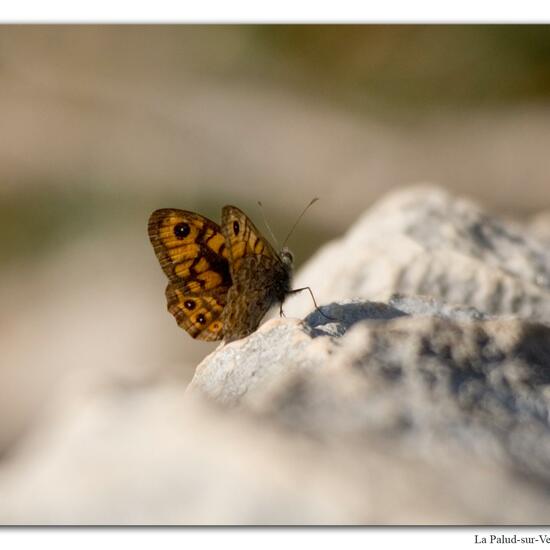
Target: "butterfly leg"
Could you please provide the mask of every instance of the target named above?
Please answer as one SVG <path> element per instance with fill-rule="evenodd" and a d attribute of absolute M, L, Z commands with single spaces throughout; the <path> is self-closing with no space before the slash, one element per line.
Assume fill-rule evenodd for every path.
<path fill-rule="evenodd" d="M 286 317 L 285 313 L 284 315 L 283 306 L 283 302 L 280 302 L 280 317 Z"/>
<path fill-rule="evenodd" d="M 329 320 L 333 321 L 338 320 L 324 314 L 318 306 L 312 291 L 310 287 L 308 286 L 309 287 L 298 288 L 300 289 L 295 289 L 290 291 L 289 294 L 293 294 L 306 290 L 308 290 L 312 299 L 313 302 L 316 310 L 324 317 Z M 281 305 L 281 312 L 282 310 L 282 303 Z"/>

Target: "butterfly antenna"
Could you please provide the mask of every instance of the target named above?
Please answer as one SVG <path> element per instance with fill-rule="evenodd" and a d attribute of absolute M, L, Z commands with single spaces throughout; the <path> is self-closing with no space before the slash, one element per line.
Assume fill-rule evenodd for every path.
<path fill-rule="evenodd" d="M 278 247 L 279 247 L 277 238 L 275 236 L 270 226 L 269 226 L 265 212 L 263 208 L 263 204 L 259 201 L 257 203 L 259 206 L 261 210 L 263 218 L 264 223 L 268 230 L 273 240 L 277 246 Z"/>
<path fill-rule="evenodd" d="M 313 198 L 310 202 L 304 209 L 292 227 L 288 234 L 283 243 L 283 248 L 287 242 L 301 219 L 305 213 L 315 202 L 319 200 L 317 196 L 316 198 Z"/>

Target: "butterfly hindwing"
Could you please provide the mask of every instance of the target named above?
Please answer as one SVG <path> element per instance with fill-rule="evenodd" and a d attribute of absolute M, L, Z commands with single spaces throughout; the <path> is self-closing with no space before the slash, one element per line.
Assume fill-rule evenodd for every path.
<path fill-rule="evenodd" d="M 226 295 L 208 295 L 190 294 L 182 290 L 177 284 L 169 283 L 166 289 L 166 295 L 168 307 L 168 311 L 176 318 L 178 325 L 184 329 L 194 338 L 207 341 L 213 341 L 223 339 L 223 323 L 221 319 L 221 315 L 225 306 Z"/>

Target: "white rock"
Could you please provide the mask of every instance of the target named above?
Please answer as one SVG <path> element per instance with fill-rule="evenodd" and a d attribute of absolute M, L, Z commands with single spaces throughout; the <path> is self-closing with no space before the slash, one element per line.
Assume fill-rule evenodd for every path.
<path fill-rule="evenodd" d="M 541 321 L 550 321 L 550 251 L 528 229 L 487 215 L 478 206 L 425 187 L 392 195 L 368 212 L 341 240 L 325 246 L 297 277 L 296 286 L 311 284 L 323 309 L 299 319 L 272 319 L 247 338 L 218 348 L 200 364 L 187 390 L 175 379 L 127 387 L 90 381 L 76 375 L 74 384 L 61 384 L 54 411 L 43 417 L 43 426 L 0 463 L 0 523 L 132 524 L 546 524 L 550 513 L 550 327 Z M 284 308 L 300 317 L 312 310 L 308 294 Z"/>
<path fill-rule="evenodd" d="M 295 288 L 311 286 L 319 304 L 348 299 L 385 300 L 395 293 L 436 297 L 450 303 L 468 305 L 491 314 L 511 313 L 534 319 L 550 320 L 550 257 L 546 243 L 538 240 L 520 225 L 493 217 L 474 204 L 432 187 L 420 187 L 390 194 L 367 211 L 353 226 L 344 237 L 321 248 L 300 271 L 294 282 Z M 285 312 L 289 315 L 301 317 L 312 310 L 311 298 L 305 292 L 285 305 Z"/>

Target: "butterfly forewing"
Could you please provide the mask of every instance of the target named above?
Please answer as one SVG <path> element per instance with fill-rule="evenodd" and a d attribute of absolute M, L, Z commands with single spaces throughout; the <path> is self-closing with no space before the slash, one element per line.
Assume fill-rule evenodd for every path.
<path fill-rule="evenodd" d="M 220 317 L 226 302 L 227 292 L 231 285 L 225 240 L 219 226 L 207 218 L 192 212 L 174 209 L 161 209 L 153 212 L 149 220 L 148 229 L 151 242 L 162 268 L 170 281 L 166 293 L 169 311 L 176 319 L 179 325 L 195 338 L 206 340 L 218 340 L 223 338 L 223 325 Z"/>
<path fill-rule="evenodd" d="M 280 298 L 277 288 L 281 286 L 285 288 L 289 285 L 290 274 L 271 245 L 260 233 L 249 218 L 239 208 L 232 206 L 224 206 L 222 213 L 221 230 L 225 237 L 228 250 L 230 268 L 233 284 L 229 291 L 226 306 L 222 315 L 224 326 L 224 339 L 228 342 L 246 336 L 255 330 L 273 303 Z"/>
<path fill-rule="evenodd" d="M 239 267 L 241 259 L 246 256 L 250 256 L 255 257 L 264 256 L 275 261 L 278 260 L 278 255 L 270 244 L 260 233 L 249 218 L 237 207 L 228 205 L 223 208 L 222 213 L 222 217 L 221 230 L 225 238 L 228 250 L 228 256 L 230 260 L 230 267 L 231 273 L 235 272 Z"/>

